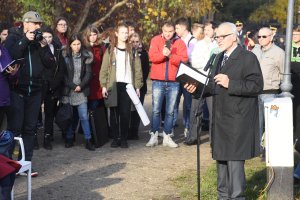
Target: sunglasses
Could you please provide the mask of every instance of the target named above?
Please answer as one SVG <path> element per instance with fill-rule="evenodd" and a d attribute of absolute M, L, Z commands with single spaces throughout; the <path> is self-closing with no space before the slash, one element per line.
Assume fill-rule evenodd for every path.
<path fill-rule="evenodd" d="M 236 27 L 241 27 L 243 25 L 241 24 L 237 24 Z"/>
<path fill-rule="evenodd" d="M 229 34 L 217 36 L 214 37 L 215 40 L 221 39 L 222 40 L 228 36 L 234 34 L 232 33 Z"/>
<path fill-rule="evenodd" d="M 258 39 L 263 38 L 265 39 L 266 38 L 271 35 L 264 35 L 262 36 L 257 36 Z"/>

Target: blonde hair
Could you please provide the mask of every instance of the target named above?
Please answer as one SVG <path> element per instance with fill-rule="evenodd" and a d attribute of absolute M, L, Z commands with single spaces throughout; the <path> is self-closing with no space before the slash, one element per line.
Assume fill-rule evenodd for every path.
<path fill-rule="evenodd" d="M 89 38 L 91 34 L 92 33 L 96 33 L 97 35 L 97 39 L 95 43 L 95 45 L 100 45 L 102 42 L 101 36 L 99 31 L 97 27 L 93 25 L 90 25 L 84 30 L 83 35 L 83 42 L 86 47 L 90 47 L 91 46 L 90 43 Z"/>

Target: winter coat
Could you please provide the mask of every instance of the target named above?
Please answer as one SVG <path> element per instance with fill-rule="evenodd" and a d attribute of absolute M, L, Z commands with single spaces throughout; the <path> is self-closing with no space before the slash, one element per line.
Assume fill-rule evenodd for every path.
<path fill-rule="evenodd" d="M 221 68 L 220 73 L 228 75 L 229 83 L 228 89 L 215 84 L 213 81 L 208 84 L 213 88 L 212 135 L 212 153 L 213 159 L 222 161 L 235 160 L 246 160 L 258 156 L 260 152 L 259 147 L 260 143 L 259 132 L 258 95 L 263 91 L 263 78 L 259 63 L 255 55 L 239 46 L 232 52 L 232 53 L 223 67 Z M 217 55 L 213 68 L 212 76 L 217 75 L 224 55 L 221 53 Z"/>
<path fill-rule="evenodd" d="M 93 56 L 91 52 L 85 49 L 81 51 L 81 72 L 80 76 L 81 82 L 79 85 L 80 87 L 85 96 L 87 96 L 90 94 L 89 83 L 92 77 L 91 65 L 93 60 Z M 66 72 L 64 77 L 65 85 L 63 92 L 64 97 L 65 96 L 69 96 L 71 91 L 71 90 L 75 90 L 75 89 L 78 85 L 77 85 L 73 82 L 74 72 L 74 66 L 72 54 L 70 53 L 65 57 L 66 67 Z"/>
<path fill-rule="evenodd" d="M 3 106 L 9 106 L 10 104 L 10 96 L 9 81 L 9 77 L 4 75 L 5 74 L 0 73 L 0 107 Z M 6 65 L 12 61 L 7 49 L 0 44 L 0 65 L 3 67 L 8 66 Z"/>
<path fill-rule="evenodd" d="M 8 50 L 13 59 L 24 58 L 24 63 L 20 68 L 18 72 L 18 80 L 12 89 L 21 94 L 28 96 L 34 95 L 36 93 L 41 91 L 42 87 L 42 81 L 43 75 L 45 68 L 52 68 L 55 64 L 55 59 L 49 47 L 50 46 L 41 47 L 40 43 L 36 41 L 30 41 L 25 35 L 22 27 L 20 28 L 13 28 L 9 30 L 9 34 L 7 39 L 5 43 L 5 46 Z"/>
<path fill-rule="evenodd" d="M 66 64 L 64 58 L 62 54 L 62 50 L 60 45 L 53 42 L 54 50 L 55 62 L 55 66 L 49 69 L 46 69 L 43 77 L 44 81 L 44 93 L 49 92 L 51 93 L 52 97 L 59 98 L 61 97 L 63 87 L 61 87 L 64 83 L 64 76 L 66 68 Z"/>
<path fill-rule="evenodd" d="M 92 72 L 92 78 L 89 85 L 90 89 L 90 94 L 88 98 L 90 100 L 98 100 L 103 98 L 102 93 L 102 89 L 100 85 L 99 76 L 102 62 L 103 56 L 105 52 L 105 48 L 104 45 L 100 44 L 102 45 L 98 45 L 91 48 L 93 55 Z"/>
<path fill-rule="evenodd" d="M 147 79 L 149 74 L 150 68 L 149 63 L 149 59 L 148 52 L 144 49 L 143 48 L 139 51 L 137 51 L 137 53 L 141 61 L 142 72 L 143 76 L 143 85 L 141 89 L 140 90 L 141 92 L 146 93 L 147 91 Z"/>
<path fill-rule="evenodd" d="M 175 38 L 173 40 L 172 38 L 170 50 L 171 48 L 171 56 L 172 57 L 168 58 L 162 54 L 163 49 L 166 45 L 166 41 L 164 37 L 163 38 L 162 34 L 155 36 L 151 41 L 149 52 L 149 56 L 150 60 L 152 63 L 150 75 L 150 79 L 154 80 L 169 81 L 175 81 L 175 79 L 178 69 L 180 62 L 187 62 L 188 60 L 187 49 L 185 44 L 182 39 L 178 38 L 179 39 Z"/>
<path fill-rule="evenodd" d="M 114 53 L 111 60 L 110 55 L 110 46 L 106 51 L 104 55 L 100 73 L 100 78 L 99 76 L 101 86 L 106 88 L 108 92 L 108 98 L 105 99 L 105 103 L 106 107 L 116 107 L 117 105 L 117 98 L 116 77 L 116 57 Z M 140 89 L 143 85 L 143 78 L 142 73 L 141 62 L 139 56 L 130 54 L 130 63 L 132 68 L 132 79 L 133 83 L 132 84 L 136 89 Z"/>

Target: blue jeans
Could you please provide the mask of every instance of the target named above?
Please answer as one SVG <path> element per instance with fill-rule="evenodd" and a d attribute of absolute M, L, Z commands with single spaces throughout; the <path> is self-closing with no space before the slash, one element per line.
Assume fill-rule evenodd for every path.
<path fill-rule="evenodd" d="M 175 106 L 174 109 L 173 126 L 175 126 L 178 116 L 178 112 L 180 101 L 181 95 L 182 93 L 184 97 L 183 108 L 183 119 L 184 127 L 188 129 L 189 129 L 190 121 L 190 116 L 192 101 L 192 95 L 182 86 L 184 85 L 180 85 L 179 93 L 178 93 Z"/>
<path fill-rule="evenodd" d="M 87 103 L 84 103 L 77 106 L 73 106 L 73 110 L 76 109 L 77 109 L 79 117 L 84 134 L 85 139 L 91 139 L 91 132 L 89 120 L 88 114 Z M 68 129 L 66 133 L 66 139 L 69 140 L 73 139 L 74 137 L 74 131 L 76 128 L 77 122 L 78 124 L 78 119 L 75 119 L 78 117 L 74 117 L 73 119 L 73 123 L 72 124 Z M 76 113 L 76 110 L 73 112 Z"/>
<path fill-rule="evenodd" d="M 151 132 L 155 132 L 159 130 L 160 124 L 160 114 L 164 97 L 165 97 L 166 101 L 165 117 L 164 121 L 164 125 L 163 129 L 166 134 L 170 134 L 172 131 L 173 125 L 173 121 L 174 109 L 179 89 L 180 84 L 177 82 L 175 82 L 153 81 L 152 84 L 152 117 Z"/>
<path fill-rule="evenodd" d="M 265 99 L 274 98 L 276 97 L 276 94 L 260 94 L 258 97 L 259 113 L 259 127 L 260 135 L 260 139 L 262 139 L 262 136 L 265 130 L 264 128 L 265 126 L 264 109 L 264 102 L 267 100 Z"/>

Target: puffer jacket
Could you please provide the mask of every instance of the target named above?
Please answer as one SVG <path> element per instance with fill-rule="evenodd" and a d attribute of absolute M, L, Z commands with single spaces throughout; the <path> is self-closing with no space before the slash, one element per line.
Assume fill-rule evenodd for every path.
<path fill-rule="evenodd" d="M 51 52 L 49 46 L 41 47 L 40 43 L 36 41 L 30 41 L 25 35 L 22 27 L 20 28 L 13 28 L 9 30 L 9 34 L 7 39 L 5 45 L 13 59 L 24 58 L 24 63 L 20 67 L 18 74 L 16 83 L 13 85 L 12 89 L 18 93 L 28 96 L 34 95 L 35 93 L 40 92 L 42 88 L 42 84 L 43 74 L 45 68 L 50 68 L 55 66 L 55 60 L 54 56 Z"/>

